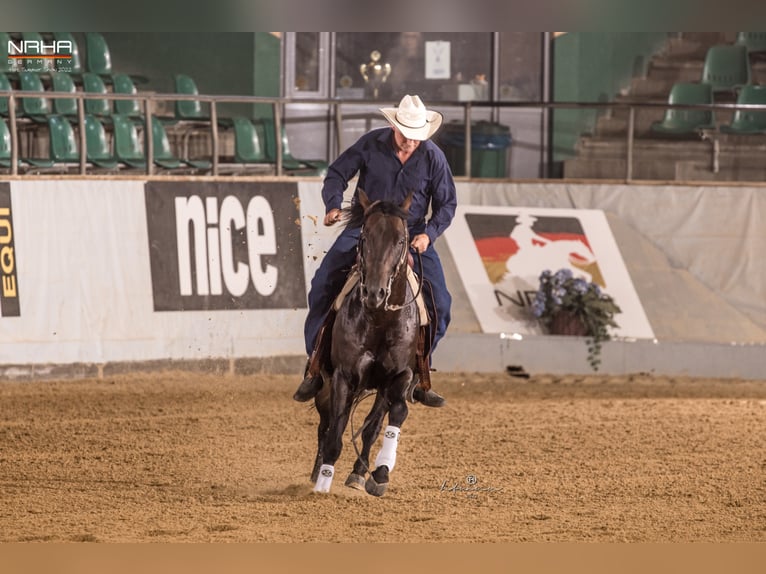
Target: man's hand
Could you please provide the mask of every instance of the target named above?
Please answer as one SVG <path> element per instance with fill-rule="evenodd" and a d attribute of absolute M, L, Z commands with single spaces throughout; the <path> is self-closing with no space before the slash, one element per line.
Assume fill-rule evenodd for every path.
<path fill-rule="evenodd" d="M 325 215 L 324 222 L 324 226 L 331 226 L 337 222 L 341 219 L 341 210 L 336 208 L 331 210 Z"/>
<path fill-rule="evenodd" d="M 411 240 L 410 246 L 414 249 L 419 253 L 423 253 L 427 249 L 430 244 L 430 237 L 426 234 L 418 234 Z"/>

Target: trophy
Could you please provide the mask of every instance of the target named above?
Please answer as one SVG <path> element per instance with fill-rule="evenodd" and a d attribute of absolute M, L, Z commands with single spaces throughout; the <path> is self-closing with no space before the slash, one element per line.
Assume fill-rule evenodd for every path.
<path fill-rule="evenodd" d="M 381 55 L 379 51 L 373 50 L 370 55 L 370 62 L 360 65 L 360 72 L 366 84 L 372 88 L 373 98 L 377 100 L 379 93 L 379 88 L 387 79 L 391 72 L 391 65 L 387 63 L 382 64 L 379 62 Z"/>

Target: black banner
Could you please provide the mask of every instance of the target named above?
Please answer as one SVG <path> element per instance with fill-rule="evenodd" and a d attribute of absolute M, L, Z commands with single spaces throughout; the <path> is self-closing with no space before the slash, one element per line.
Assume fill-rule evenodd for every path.
<path fill-rule="evenodd" d="M 10 184 L 3 181 L 0 185 L 0 316 L 6 317 L 11 316 L 20 316 L 19 291 L 16 254 L 14 243 L 14 230 L 12 213 Z"/>
<path fill-rule="evenodd" d="M 297 182 L 162 182 L 152 181 L 145 184 L 145 197 L 154 304 L 155 311 L 256 309 L 290 309 L 306 307 L 306 301 Z"/>

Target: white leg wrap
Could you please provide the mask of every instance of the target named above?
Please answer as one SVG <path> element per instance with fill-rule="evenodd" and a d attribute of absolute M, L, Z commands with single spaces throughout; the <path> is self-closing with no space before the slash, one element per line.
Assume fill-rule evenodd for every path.
<path fill-rule="evenodd" d="M 334 475 L 334 466 L 325 464 L 322 464 L 320 468 L 318 476 L 313 491 L 321 493 L 329 493 Z"/>
<path fill-rule="evenodd" d="M 389 471 L 393 471 L 396 459 L 396 452 L 401 428 L 389 425 L 385 427 L 382 447 L 377 456 L 375 462 L 376 468 L 384 465 L 388 467 Z"/>

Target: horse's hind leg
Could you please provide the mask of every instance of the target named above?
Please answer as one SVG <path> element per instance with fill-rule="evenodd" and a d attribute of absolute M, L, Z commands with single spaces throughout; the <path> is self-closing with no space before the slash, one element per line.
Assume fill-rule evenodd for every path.
<path fill-rule="evenodd" d="M 369 455 L 372 445 L 379 434 L 387 407 L 387 400 L 382 393 L 377 393 L 372 409 L 365 419 L 362 434 L 362 449 L 358 457 L 355 462 L 353 469 L 346 480 L 345 485 L 359 490 L 364 490 L 365 486 L 365 476 L 369 469 Z"/>
<path fill-rule="evenodd" d="M 396 452 L 401 428 L 408 415 L 408 408 L 404 396 L 404 391 L 412 376 L 411 370 L 407 369 L 397 377 L 387 391 L 387 398 L 390 402 L 389 415 L 389 423 L 384 432 L 383 444 L 375 460 L 376 469 L 370 475 L 365 484 L 365 491 L 375 496 L 382 496 L 386 491 L 389 480 L 389 473 L 393 470 L 396 459 Z"/>

